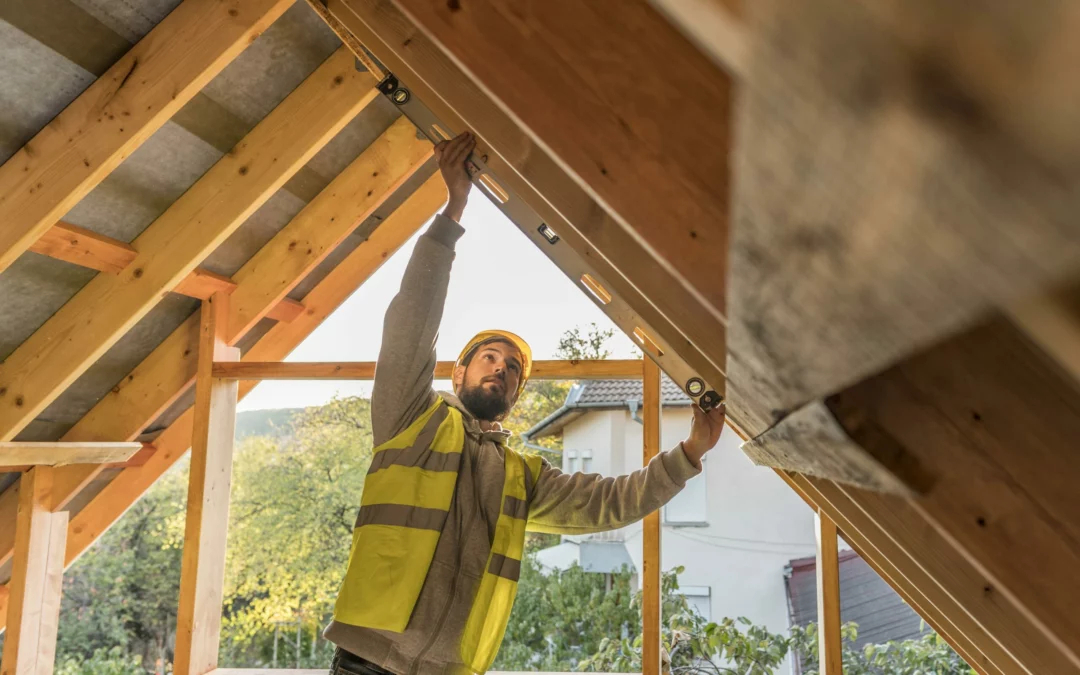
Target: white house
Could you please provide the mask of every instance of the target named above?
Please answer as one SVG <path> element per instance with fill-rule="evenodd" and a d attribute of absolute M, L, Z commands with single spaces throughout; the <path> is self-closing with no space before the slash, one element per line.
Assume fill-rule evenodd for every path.
<path fill-rule="evenodd" d="M 689 482 L 684 491 L 663 509 L 661 564 L 665 571 L 681 565 L 685 570 L 680 577 L 680 587 L 703 615 L 711 620 L 743 616 L 773 632 L 786 633 L 790 623 L 785 574 L 789 561 L 816 554 L 813 513 L 786 484 L 769 469 L 753 466 L 739 449 L 740 439 L 728 428 L 717 447 L 705 456 L 703 473 Z M 615 475 L 625 474 L 642 466 L 641 381 L 604 380 L 576 384 L 563 407 L 524 434 L 528 440 L 561 434 L 563 439 L 563 470 Z M 611 533 L 563 537 L 562 544 L 538 553 L 541 564 L 562 569 L 575 561 L 591 572 L 617 571 L 625 562 L 640 570 L 642 555 L 641 523 Z M 666 376 L 663 382 L 662 449 L 674 447 L 688 434 L 691 417 L 690 400 Z"/>

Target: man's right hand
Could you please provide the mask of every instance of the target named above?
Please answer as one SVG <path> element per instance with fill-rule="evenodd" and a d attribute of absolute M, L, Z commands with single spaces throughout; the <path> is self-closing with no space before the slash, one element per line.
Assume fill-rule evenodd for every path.
<path fill-rule="evenodd" d="M 449 200 L 442 214 L 458 223 L 461 219 L 472 185 L 471 179 L 466 167 L 466 161 L 476 144 L 475 136 L 466 131 L 450 141 L 443 141 L 435 146 L 434 153 L 439 169 L 448 189 Z"/>

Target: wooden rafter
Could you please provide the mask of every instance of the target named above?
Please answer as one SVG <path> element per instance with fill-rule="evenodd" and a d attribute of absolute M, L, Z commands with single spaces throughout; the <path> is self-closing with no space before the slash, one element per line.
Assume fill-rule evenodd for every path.
<path fill-rule="evenodd" d="M 28 249 L 72 207 L 162 125 L 293 3 L 289 0 L 257 0 L 246 1 L 185 0 L 158 25 L 0 168 L 0 260 L 1 271 Z"/>
<path fill-rule="evenodd" d="M 377 228 L 367 240 L 351 253 L 303 298 L 307 311 L 294 322 L 276 324 L 245 354 L 245 358 L 255 361 L 282 360 L 337 308 L 430 218 L 445 203 L 446 191 L 440 177 L 434 176 L 422 185 Z M 155 439 L 155 452 L 143 465 L 124 469 L 71 520 L 64 564 L 69 566 L 134 503 L 157 479 L 187 452 L 192 438 L 193 411 L 189 408 Z M 240 382 L 238 397 L 242 399 L 255 385 L 251 382 Z M 0 497 L 18 492 L 10 488 Z M 0 589 L 0 605 L 5 594 Z"/>
<path fill-rule="evenodd" d="M 215 364 L 213 372 L 215 377 L 243 380 L 295 380 L 315 379 L 374 380 L 376 363 L 372 362 L 243 362 Z M 613 360 L 542 360 L 533 362 L 529 380 L 641 379 L 642 375 L 642 360 Z M 436 379 L 450 379 L 455 362 L 443 361 L 436 364 L 435 375 Z"/>
<path fill-rule="evenodd" d="M 329 11 L 410 87 L 453 133 L 469 129 L 479 137 L 478 153 L 483 155 L 489 168 L 555 231 L 569 247 L 592 266 L 606 290 L 623 300 L 639 316 L 644 330 L 669 354 L 676 354 L 697 374 L 722 393 L 725 361 L 724 325 L 714 315 L 696 310 L 691 303 L 684 302 L 685 287 L 669 270 L 657 264 L 650 253 L 595 202 L 594 198 L 568 175 L 543 145 L 537 143 L 430 40 L 388 0 L 329 0 Z M 617 314 L 612 317 L 628 335 L 636 327 Z"/>
<path fill-rule="evenodd" d="M 30 442 L 1 442 L 0 447 L 0 468 L 8 468 L 29 465 L 95 464 L 126 461 L 143 447 L 142 443 L 129 442 L 111 443 Z"/>
<path fill-rule="evenodd" d="M 390 195 L 391 191 L 420 168 L 432 149 L 429 143 L 419 140 L 400 123 L 396 123 L 367 149 L 233 276 L 236 283 L 230 319 L 235 331 L 227 334 L 228 343 L 235 345 L 261 316 L 283 306 L 281 300 L 320 260 Z M 199 317 L 193 314 L 63 436 L 63 441 L 99 441 L 113 439 L 134 439 L 190 386 L 195 378 Z M 68 467 L 58 472 L 55 491 L 60 504 L 64 504 L 98 474 L 99 467 Z M 411 220 L 403 216 L 389 219 L 378 227 L 370 240 L 382 248 L 378 253 L 388 255 L 394 249 L 384 242 L 396 242 L 397 229 L 404 228 L 411 234 Z M 445 195 L 445 187 L 431 180 L 417 191 L 416 200 L 405 203 L 424 205 Z M 14 494 L 12 488 L 0 494 L 0 519 L 14 511 Z M 0 529 L 0 564 L 11 554 L 11 539 Z M 301 333 L 309 323 L 302 320 L 316 310 L 304 305 L 304 311 L 291 318 Z M 366 243 L 360 249 L 371 251 Z"/>
<path fill-rule="evenodd" d="M 204 258 L 235 230 L 299 168 L 303 165 L 375 96 L 370 75 L 356 72 L 350 55 L 344 48 L 333 55 L 253 129 L 234 150 L 223 157 L 132 243 L 139 255 L 120 276 L 97 275 L 0 365 L 0 387 L 5 393 L 0 399 L 0 440 L 10 440 L 156 304 L 162 293 L 176 286 Z"/>
<path fill-rule="evenodd" d="M 397 6 L 492 97 L 552 153 L 615 220 L 646 245 L 657 261 L 682 279 L 702 310 L 724 317 L 729 206 L 728 152 L 730 145 L 731 80 L 644 0 L 595 0 L 591 2 L 536 2 L 521 12 L 513 0 L 473 0 L 467 3 L 431 3 L 424 0 L 393 0 Z M 346 0 L 350 4 L 369 0 Z"/>

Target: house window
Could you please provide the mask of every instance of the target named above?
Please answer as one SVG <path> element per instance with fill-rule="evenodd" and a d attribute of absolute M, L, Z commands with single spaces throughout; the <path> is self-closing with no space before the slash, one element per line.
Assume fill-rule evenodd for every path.
<path fill-rule="evenodd" d="M 687 586 L 680 587 L 678 592 L 684 595 L 690 606 L 707 621 L 711 621 L 711 587 L 707 586 Z"/>
<path fill-rule="evenodd" d="M 578 453 L 574 450 L 566 451 L 566 465 L 565 470 L 569 473 L 573 473 L 577 471 L 577 463 Z"/>
<path fill-rule="evenodd" d="M 581 471 L 585 473 L 592 473 L 593 457 L 591 450 L 586 450 L 581 452 Z"/>
<path fill-rule="evenodd" d="M 703 468 L 701 473 L 688 481 L 683 490 L 664 506 L 664 519 L 666 524 L 688 526 L 707 526 L 707 519 L 706 475 L 708 463 L 704 457 L 701 462 Z"/>

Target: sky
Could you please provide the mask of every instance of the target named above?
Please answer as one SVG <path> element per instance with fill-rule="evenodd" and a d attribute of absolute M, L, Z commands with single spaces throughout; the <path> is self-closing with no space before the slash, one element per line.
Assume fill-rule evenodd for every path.
<path fill-rule="evenodd" d="M 552 358 L 563 331 L 595 323 L 602 328 L 616 328 L 609 318 L 480 192 L 474 189 L 461 222 L 466 231 L 457 244 L 437 350 L 439 360 L 453 360 L 467 340 L 483 329 L 502 328 L 520 335 L 531 345 L 535 359 Z M 286 361 L 375 361 L 379 352 L 384 314 L 398 287 L 417 237 L 412 238 L 298 347 Z M 322 405 L 336 396 L 370 395 L 371 382 L 323 381 L 264 381 L 239 403 L 238 411 Z M 634 344 L 618 329 L 608 345 L 613 358 L 632 358 Z"/>

